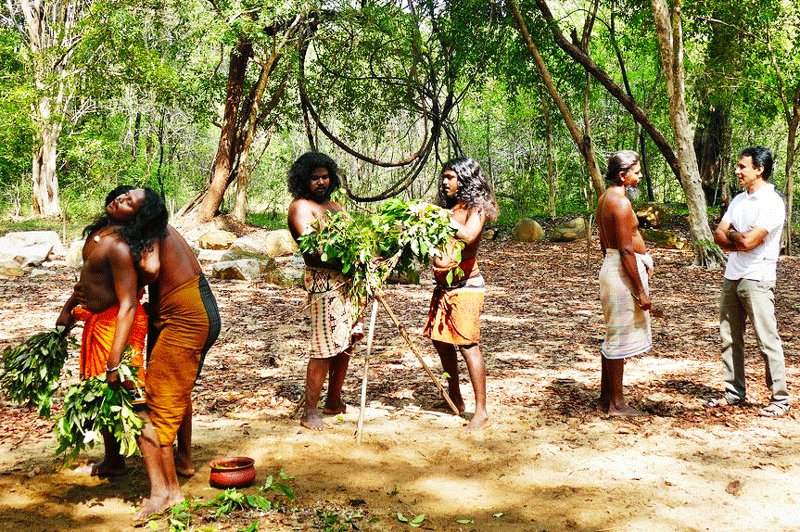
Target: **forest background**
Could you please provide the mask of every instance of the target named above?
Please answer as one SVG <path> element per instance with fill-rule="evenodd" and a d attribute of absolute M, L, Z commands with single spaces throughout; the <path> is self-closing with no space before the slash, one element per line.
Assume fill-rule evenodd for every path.
<path fill-rule="evenodd" d="M 375 202 L 394 196 L 433 198 L 441 162 L 464 153 L 481 161 L 502 206 L 501 226 L 522 217 L 553 218 L 566 213 L 589 213 L 602 190 L 605 159 L 619 149 L 637 149 L 642 155 L 644 200 L 674 204 L 686 216 L 698 263 L 711 266 L 723 261 L 708 229 L 737 188 L 731 167 L 740 148 L 757 143 L 770 146 L 776 154 L 775 185 L 785 194 L 791 226 L 796 227 L 793 169 L 800 149 L 800 5 L 794 0 L 519 0 L 401 1 L 145 0 L 7 0 L 0 9 L 0 214 L 8 227 L 67 225 L 72 236 L 97 212 L 102 196 L 118 183 L 145 185 L 161 191 L 171 209 L 192 224 L 222 213 L 258 226 L 285 227 L 286 171 L 296 156 L 310 148 L 331 154 L 344 170 L 344 201 L 372 210 Z"/>

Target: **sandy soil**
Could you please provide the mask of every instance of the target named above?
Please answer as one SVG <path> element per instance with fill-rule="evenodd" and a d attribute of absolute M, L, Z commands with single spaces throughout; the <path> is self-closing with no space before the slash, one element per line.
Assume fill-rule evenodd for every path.
<path fill-rule="evenodd" d="M 182 484 L 185 495 L 209 501 L 220 492 L 208 486 L 208 460 L 221 455 L 247 455 L 256 459 L 259 483 L 281 470 L 293 474 L 297 501 L 271 513 L 239 512 L 217 519 L 199 512 L 193 526 L 236 530 L 258 520 L 261 531 L 323 528 L 349 530 L 348 518 L 361 530 L 408 530 L 396 516 L 426 514 L 421 528 L 436 530 L 795 530 L 800 528 L 800 466 L 798 409 L 779 419 L 760 418 L 756 413 L 768 400 L 763 365 L 752 338 L 748 338 L 749 406 L 713 411 L 702 409 L 701 399 L 720 395 L 721 381 L 717 328 L 717 300 L 722 273 L 690 268 L 690 253 L 655 249 L 657 272 L 653 284 L 653 302 L 662 313 L 653 319 L 656 348 L 626 365 L 627 391 L 632 402 L 652 415 L 638 420 L 612 419 L 594 412 L 599 382 L 598 348 L 603 334 L 596 279 L 601 258 L 595 241 L 587 254 L 586 242 L 571 244 L 486 242 L 481 263 L 489 286 L 482 331 L 493 425 L 476 435 L 462 430 L 465 420 L 431 408 L 437 402 L 436 391 L 384 312 L 379 313 L 375 349 L 371 360 L 364 440 L 360 446 L 354 442 L 364 347 L 355 356 L 346 386 L 347 414 L 328 418 L 331 430 L 312 434 L 289 417 L 303 390 L 307 321 L 299 311 L 305 298 L 301 289 L 281 289 L 260 283 L 212 282 L 223 316 L 223 334 L 210 355 L 195 394 L 196 412 L 194 446 L 197 475 Z M 49 423 L 3 399 L 0 418 L 0 528 L 18 530 L 121 530 L 133 528 L 132 515 L 148 485 L 139 458 L 130 459 L 131 472 L 120 479 L 101 480 L 87 476 L 85 464 L 102 456 L 98 447 L 67 468 L 54 455 Z M 0 348 L 14 343 L 52 324 L 74 281 L 74 273 L 60 267 L 52 277 L 0 280 Z M 800 260 L 784 258 L 779 265 L 778 310 L 791 388 L 798 380 Z M 430 290 L 429 279 L 420 286 L 393 287 L 386 296 L 437 374 L 441 372 L 434 351 L 420 336 Z M 469 381 L 462 363 L 462 386 L 470 413 L 473 403 Z M 151 526 L 167 528 L 162 519 Z"/>

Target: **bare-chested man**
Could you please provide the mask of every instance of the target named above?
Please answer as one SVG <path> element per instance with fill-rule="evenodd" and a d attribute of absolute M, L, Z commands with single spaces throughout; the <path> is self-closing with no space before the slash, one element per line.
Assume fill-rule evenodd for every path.
<path fill-rule="evenodd" d="M 329 380 L 323 414 L 345 413 L 346 407 L 341 396 L 353 342 L 354 311 L 348 294 L 351 284 L 350 280 L 341 274 L 342 264 L 322 261 L 319 255 L 304 254 L 306 267 L 304 279 L 308 297 L 311 322 L 311 352 L 306 374 L 304 408 L 300 425 L 315 430 L 321 430 L 327 427 L 319 414 L 317 406 L 325 376 L 329 375 Z M 336 163 L 327 155 L 315 152 L 308 152 L 299 157 L 292 166 L 288 175 L 288 188 L 294 199 L 288 209 L 288 223 L 291 234 L 296 240 L 303 234 L 311 230 L 310 224 L 330 212 L 338 212 L 343 210 L 340 205 L 330 199 L 331 194 L 340 184 Z"/>
<path fill-rule="evenodd" d="M 433 263 L 436 286 L 432 299 L 427 322 L 423 334 L 431 339 L 441 360 L 444 371 L 448 374 L 448 395 L 461 412 L 466 409 L 459 386 L 457 350 L 463 356 L 472 382 L 475 398 L 475 413 L 466 428 L 472 430 L 480 429 L 490 422 L 486 406 L 486 368 L 479 344 L 480 334 L 480 314 L 483 307 L 485 283 L 476 260 L 482 232 L 486 221 L 496 219 L 498 210 L 494 195 L 477 161 L 471 158 L 456 158 L 445 163 L 442 169 L 438 200 L 439 205 L 450 210 L 452 226 L 457 229 L 456 237 L 465 243 L 459 263 L 451 257 L 436 258 Z M 463 275 L 454 278 L 451 285 L 447 281 L 448 273 L 459 266 L 463 271 Z"/>
<path fill-rule="evenodd" d="M 615 153 L 609 161 L 606 177 L 609 186 L 598 200 L 596 216 L 598 222 L 601 247 L 605 258 L 600 273 L 600 295 L 607 331 L 601 350 L 602 357 L 600 409 L 613 416 L 634 416 L 644 414 L 625 403 L 623 393 L 623 372 L 626 358 L 646 352 L 652 347 L 648 277 L 653 267 L 653 261 L 647 253 L 644 241 L 638 230 L 638 222 L 628 196 L 634 196 L 641 177 L 639 156 L 636 152 L 627 150 Z"/>
<path fill-rule="evenodd" d="M 158 194 L 140 189 L 134 194 L 127 194 L 131 187 L 117 187 L 106 197 L 106 213 L 85 229 L 84 234 L 88 235 L 83 248 L 84 261 L 79 280 L 55 323 L 70 328 L 76 319 L 85 322 L 79 363 L 81 378 L 87 379 L 106 372 L 107 380 L 112 386 L 120 386 L 118 370 L 124 349 L 129 344 L 135 352 L 130 365 L 139 368 L 139 381 L 144 380 L 143 357 L 144 342 L 147 329 L 147 317 L 139 299 L 140 289 L 153 278 L 142 272 L 136 265 L 156 261 L 149 269 L 157 271 L 158 259 L 150 252 L 161 233 L 141 230 L 146 217 L 162 217 L 164 225 L 168 216 Z M 111 434 L 104 432 L 105 456 L 102 462 L 92 466 L 92 475 L 114 476 L 123 474 L 126 470 L 124 458 L 120 455 L 118 442 Z"/>

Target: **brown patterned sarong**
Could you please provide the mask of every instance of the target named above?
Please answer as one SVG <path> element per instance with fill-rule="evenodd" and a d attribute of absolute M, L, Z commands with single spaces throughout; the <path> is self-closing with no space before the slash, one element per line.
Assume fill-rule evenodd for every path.
<path fill-rule="evenodd" d="M 311 322 L 310 357 L 323 359 L 333 357 L 348 349 L 352 344 L 352 335 L 355 318 L 355 311 L 349 295 L 351 281 L 339 272 L 306 266 L 304 280 L 305 287 L 308 293 L 308 304 Z"/>
<path fill-rule="evenodd" d="M 216 302 L 205 278 L 200 274 L 160 298 L 157 313 L 153 320 L 153 325 L 158 332 L 157 339 L 148 360 L 147 403 L 150 418 L 162 446 L 171 445 L 175 439 L 179 426 L 191 402 L 191 393 L 202 366 L 205 354 L 219 333 L 220 323 Z"/>
<path fill-rule="evenodd" d="M 434 340 L 456 345 L 471 345 L 479 343 L 480 337 L 480 315 L 483 309 L 485 290 L 485 282 L 483 276 L 479 274 L 450 287 L 437 283 L 431 300 L 427 323 L 424 328 L 423 335 Z"/>

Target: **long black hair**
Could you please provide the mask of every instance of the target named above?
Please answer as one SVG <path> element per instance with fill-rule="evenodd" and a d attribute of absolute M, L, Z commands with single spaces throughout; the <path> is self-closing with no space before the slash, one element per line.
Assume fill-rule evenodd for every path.
<path fill-rule="evenodd" d="M 288 173 L 288 189 L 294 198 L 316 199 L 309 189 L 308 185 L 311 180 L 312 173 L 315 169 L 323 167 L 329 171 L 330 183 L 325 200 L 329 199 L 331 194 L 340 186 L 340 179 L 338 175 L 338 167 L 331 157 L 325 154 L 317 152 L 307 152 L 300 156 L 292 165 Z"/>
<path fill-rule="evenodd" d="M 447 161 L 442 168 L 442 172 L 449 168 L 458 175 L 458 188 L 455 197 L 449 198 L 445 189 L 443 181 L 440 181 L 437 205 L 450 209 L 459 203 L 463 203 L 469 212 L 480 210 L 484 211 L 487 220 L 493 221 L 497 219 L 499 211 L 493 191 L 477 161 L 470 157 L 459 157 Z"/>
<path fill-rule="evenodd" d="M 144 201 L 132 220 L 125 224 L 114 232 L 129 245 L 133 262 L 137 266 L 143 252 L 151 250 L 155 242 L 167 237 L 168 212 L 163 200 L 159 194 L 150 188 L 143 188 L 145 195 Z M 84 235 L 87 236 L 107 225 L 112 221 L 106 212 L 84 229 Z M 135 189 L 135 187 L 122 185 L 111 191 L 106 198 L 105 207 L 119 196 Z"/>

